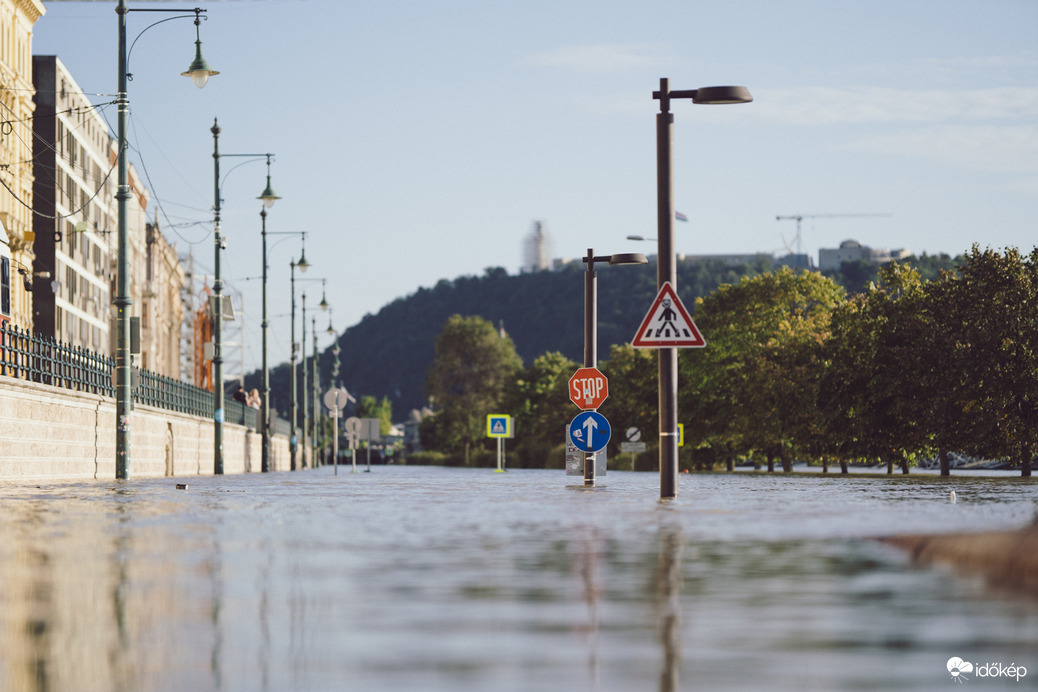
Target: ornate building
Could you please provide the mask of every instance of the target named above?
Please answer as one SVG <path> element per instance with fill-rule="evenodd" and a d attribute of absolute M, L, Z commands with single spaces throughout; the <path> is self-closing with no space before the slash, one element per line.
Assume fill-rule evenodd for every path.
<path fill-rule="evenodd" d="M 42 276 L 34 282 L 34 332 L 98 352 L 113 354 L 111 297 L 114 272 L 116 231 L 115 176 L 113 172 L 116 152 L 107 125 L 56 56 L 33 56 L 33 81 L 37 90 L 33 156 L 35 175 L 34 192 L 36 273 Z M 130 200 L 131 217 L 143 240 L 147 192 L 138 186 Z"/>
<path fill-rule="evenodd" d="M 112 303 L 117 275 L 117 218 L 116 187 L 117 146 L 108 126 L 57 56 L 33 56 L 33 80 L 37 90 L 33 158 L 36 171 L 34 188 L 35 234 L 34 330 L 38 333 L 97 352 L 114 354 L 115 309 Z M 137 366 L 178 380 L 181 374 L 179 341 L 183 307 L 180 295 L 186 279 L 175 249 L 162 235 L 158 226 L 146 222 L 150 194 L 130 165 L 127 227 L 129 235 L 129 284 L 133 315 L 140 318 L 141 352 Z"/>
<path fill-rule="evenodd" d="M 32 63 L 31 37 L 33 25 L 46 11 L 40 0 L 0 0 L 0 242 L 9 246 L 12 260 L 10 290 L 11 319 L 14 324 L 24 329 L 32 328 L 32 302 L 27 286 L 32 286 L 33 246 L 32 206 L 33 202 L 33 175 L 32 158 L 34 91 L 31 77 Z"/>

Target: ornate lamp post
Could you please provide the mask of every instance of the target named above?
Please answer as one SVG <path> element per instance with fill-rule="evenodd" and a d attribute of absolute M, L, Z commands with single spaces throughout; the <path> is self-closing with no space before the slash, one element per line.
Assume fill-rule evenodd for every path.
<path fill-rule="evenodd" d="M 279 198 L 270 190 L 269 165 L 273 154 L 223 154 L 219 152 L 218 140 L 221 130 L 215 118 L 212 130 L 214 145 L 213 155 L 214 163 L 214 270 L 213 325 L 213 359 L 214 405 L 214 473 L 219 475 L 224 473 L 223 434 L 225 396 L 223 378 L 222 338 L 223 310 L 222 294 L 223 286 L 221 271 L 221 252 L 225 247 L 225 241 L 221 235 L 221 202 L 220 159 L 224 157 L 246 157 L 252 159 L 266 158 L 268 165 L 267 187 L 260 197 L 269 208 Z"/>
<path fill-rule="evenodd" d="M 291 342 L 290 365 L 290 408 L 291 442 L 290 448 L 291 462 L 291 470 L 297 470 L 297 442 L 296 435 L 298 427 L 297 374 L 296 364 L 298 345 L 295 338 L 295 270 L 297 266 L 302 274 L 309 266 L 305 257 L 305 232 L 302 232 L 304 245 L 298 262 L 290 261 L 291 311 L 291 323 L 290 336 Z M 305 465 L 305 456 L 302 464 Z"/>
<path fill-rule="evenodd" d="M 118 18 L 118 53 L 117 134 L 117 282 L 113 303 L 116 307 L 116 354 L 115 377 L 116 412 L 116 448 L 115 471 L 117 479 L 129 479 L 131 464 L 131 433 L 132 387 L 131 320 L 130 309 L 133 303 L 130 293 L 129 260 L 128 202 L 131 196 L 128 180 L 127 143 L 126 134 L 129 104 L 127 84 L 131 76 L 128 70 L 128 63 L 126 15 L 130 12 L 161 12 L 178 15 L 154 23 L 143 30 L 134 42 L 147 30 L 160 23 L 194 14 L 196 29 L 196 56 L 183 76 L 190 76 L 198 88 L 204 87 L 209 77 L 216 74 L 202 58 L 199 25 L 204 9 L 176 10 L 128 8 L 125 0 L 119 0 L 116 10 Z"/>

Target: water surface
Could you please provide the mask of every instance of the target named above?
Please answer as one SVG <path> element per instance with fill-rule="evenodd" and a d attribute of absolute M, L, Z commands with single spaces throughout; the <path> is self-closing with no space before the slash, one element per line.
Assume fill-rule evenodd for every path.
<path fill-rule="evenodd" d="M 1034 519 L 1038 484 L 1005 477 L 735 475 L 682 475 L 677 500 L 660 503 L 657 475 L 611 472 L 591 491 L 561 471 L 509 471 L 377 466 L 369 473 L 321 471 L 0 487 L 0 690 L 199 690 L 517 690 L 935 690 L 957 683 L 945 668 L 950 657 L 1023 666 L 1030 672 L 1024 680 L 969 679 L 984 689 L 1032 689 L 1038 677 L 1038 603 L 941 569 L 912 567 L 901 553 L 870 539 L 882 535 L 1018 528 Z"/>

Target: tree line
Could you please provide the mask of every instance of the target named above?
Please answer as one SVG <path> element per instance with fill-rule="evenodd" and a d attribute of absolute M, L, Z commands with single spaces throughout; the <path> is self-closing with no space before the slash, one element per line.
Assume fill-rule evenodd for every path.
<path fill-rule="evenodd" d="M 1038 439 L 1038 249 L 1026 256 L 1014 249 L 997 251 L 975 247 L 950 270 L 929 271 L 905 262 L 883 266 L 861 292 L 850 293 L 831 276 L 786 268 L 744 276 L 694 300 L 694 319 L 708 346 L 679 352 L 679 420 L 684 424 L 685 442 L 680 458 L 682 468 L 728 468 L 744 458 L 791 471 L 793 458 L 846 471 L 850 462 L 886 463 L 889 473 L 898 467 L 905 474 L 919 459 L 939 458 L 942 475 L 949 474 L 951 453 L 1010 462 L 1028 476 Z M 421 424 L 422 445 L 445 463 L 492 464 L 484 425 L 487 413 L 506 413 L 515 417 L 516 439 L 508 442 L 510 466 L 562 467 L 566 425 L 578 411 L 568 398 L 567 382 L 579 364 L 556 350 L 542 354 L 525 367 L 509 334 L 480 316 L 450 316 L 436 340 L 426 383 L 435 414 Z M 615 433 L 607 451 L 611 460 L 619 455 L 620 430 L 637 426 L 649 442 L 645 465 L 655 468 L 654 443 L 658 401 L 656 352 L 615 344 L 598 367 L 610 380 L 610 395 L 599 411 L 609 419 Z"/>

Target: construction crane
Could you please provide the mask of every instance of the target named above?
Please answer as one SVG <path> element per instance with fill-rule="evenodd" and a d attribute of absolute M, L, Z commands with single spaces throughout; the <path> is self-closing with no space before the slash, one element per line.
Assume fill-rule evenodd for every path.
<path fill-rule="evenodd" d="M 889 213 L 844 213 L 842 214 L 812 214 L 780 215 L 776 216 L 776 220 L 795 220 L 797 225 L 796 228 L 796 254 L 802 254 L 802 250 L 801 221 L 806 218 L 809 219 L 821 218 L 878 217 L 889 217 L 893 215 Z"/>

